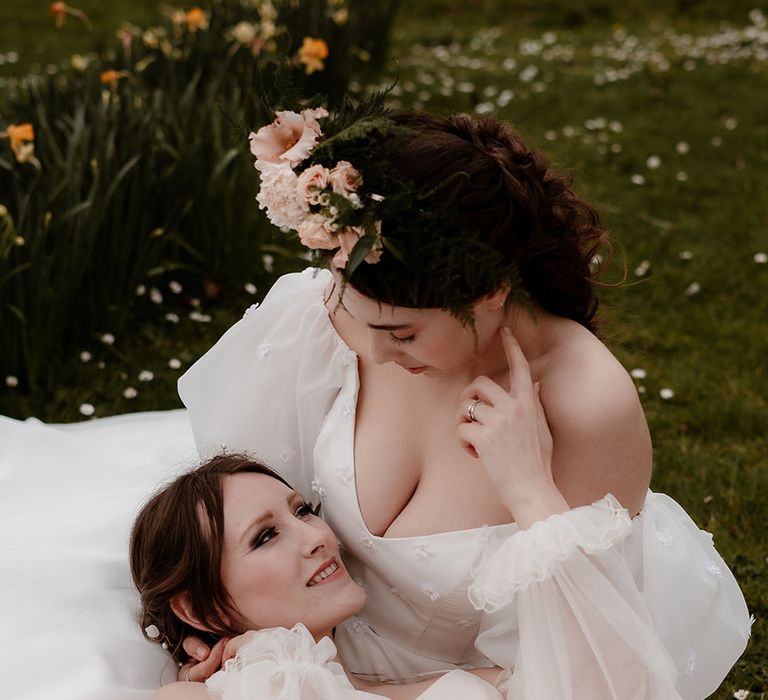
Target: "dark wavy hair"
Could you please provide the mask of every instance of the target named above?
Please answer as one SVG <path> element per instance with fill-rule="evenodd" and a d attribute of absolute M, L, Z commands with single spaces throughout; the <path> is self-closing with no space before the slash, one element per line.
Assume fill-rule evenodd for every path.
<path fill-rule="evenodd" d="M 177 662 L 187 658 L 181 645 L 185 636 L 193 633 L 212 645 L 221 637 L 238 635 L 245 631 L 242 617 L 222 584 L 221 573 L 224 527 L 223 479 L 227 476 L 244 472 L 268 475 L 292 488 L 282 477 L 264 465 L 243 455 L 227 454 L 214 457 L 193 471 L 181 475 L 153 496 L 142 508 L 133 525 L 130 540 L 130 560 L 131 574 L 141 602 L 139 621 L 145 637 L 153 642 L 165 643 Z M 182 594 L 187 595 L 191 611 L 198 620 L 204 621 L 210 631 L 193 628 L 176 616 L 171 607 L 172 600 Z M 157 627 L 160 636 L 150 636 L 146 630 L 151 624 Z"/>
<path fill-rule="evenodd" d="M 597 296 L 592 262 L 597 252 L 611 247 L 597 211 L 573 191 L 571 178 L 554 171 L 543 153 L 527 146 L 516 129 L 492 116 L 477 118 L 463 114 L 439 117 L 423 113 L 407 113 L 394 117 L 407 134 L 396 147 L 383 150 L 394 175 L 427 195 L 416 209 L 402 214 L 403 220 L 384 220 L 381 233 L 405 252 L 400 257 L 386 251 L 378 264 L 359 264 L 346 280 L 358 291 L 385 304 L 421 308 L 445 308 L 461 318 L 477 299 L 507 283 L 547 311 L 571 319 L 596 333 Z"/>

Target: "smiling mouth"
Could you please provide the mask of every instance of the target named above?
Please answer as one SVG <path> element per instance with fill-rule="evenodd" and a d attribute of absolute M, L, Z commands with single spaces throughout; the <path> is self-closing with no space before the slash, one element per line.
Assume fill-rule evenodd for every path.
<path fill-rule="evenodd" d="M 307 583 L 307 587 L 318 585 L 338 571 L 340 567 L 335 558 L 328 563 L 314 575 Z"/>

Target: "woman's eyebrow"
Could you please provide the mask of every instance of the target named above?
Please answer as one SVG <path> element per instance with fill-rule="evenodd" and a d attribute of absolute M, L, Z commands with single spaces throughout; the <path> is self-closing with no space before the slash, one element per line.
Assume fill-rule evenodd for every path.
<path fill-rule="evenodd" d="M 271 510 L 268 511 L 257 517 L 253 520 L 243 532 L 239 540 L 242 543 L 250 532 L 265 522 L 275 518 L 274 512 Z M 301 499 L 300 493 L 292 492 L 286 500 L 288 508 L 291 509 L 294 502 Z"/>

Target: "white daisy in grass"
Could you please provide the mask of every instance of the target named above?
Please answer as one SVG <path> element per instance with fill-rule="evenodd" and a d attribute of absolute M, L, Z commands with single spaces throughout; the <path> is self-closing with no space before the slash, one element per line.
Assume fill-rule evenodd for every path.
<path fill-rule="evenodd" d="M 757 252 L 753 258 L 754 262 L 760 264 L 764 264 L 768 263 L 768 253 L 762 252 Z"/>
<path fill-rule="evenodd" d="M 114 345 L 115 341 L 115 336 L 111 333 L 103 333 L 100 338 L 101 342 L 108 346 Z"/>
<path fill-rule="evenodd" d="M 124 398 L 129 399 L 134 399 L 138 395 L 138 391 L 133 387 L 129 386 L 124 389 L 123 394 Z"/>
<path fill-rule="evenodd" d="M 631 376 L 636 379 L 644 379 L 647 377 L 647 373 L 645 369 L 641 368 L 635 368 L 630 371 Z"/>
<path fill-rule="evenodd" d="M 670 400 L 675 397 L 675 392 L 670 387 L 663 387 L 659 393 L 660 397 L 664 400 Z"/>
<path fill-rule="evenodd" d="M 79 412 L 83 415 L 88 417 L 94 415 L 95 411 L 95 407 L 89 403 L 82 403 L 79 407 Z"/>
<path fill-rule="evenodd" d="M 139 381 L 144 382 L 151 382 L 154 378 L 154 373 L 149 370 L 142 370 L 138 375 Z"/>

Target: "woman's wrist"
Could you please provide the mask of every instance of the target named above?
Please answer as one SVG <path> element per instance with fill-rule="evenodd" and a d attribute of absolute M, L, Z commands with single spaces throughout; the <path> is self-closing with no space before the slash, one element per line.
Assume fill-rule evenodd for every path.
<path fill-rule="evenodd" d="M 522 529 L 526 529 L 530 527 L 536 522 L 544 520 L 553 515 L 568 511 L 571 508 L 553 481 L 538 487 L 525 489 L 517 488 L 505 499 L 505 505 L 509 510 L 518 526 Z"/>

